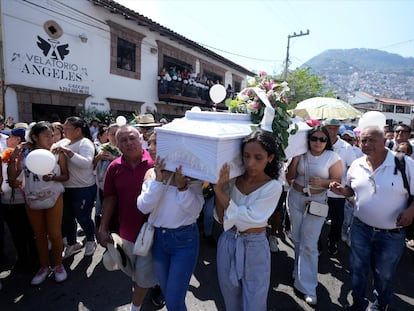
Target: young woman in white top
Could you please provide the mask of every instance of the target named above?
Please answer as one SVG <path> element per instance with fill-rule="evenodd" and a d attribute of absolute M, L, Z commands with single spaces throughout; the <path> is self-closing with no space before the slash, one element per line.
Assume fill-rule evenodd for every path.
<path fill-rule="evenodd" d="M 335 181 L 340 181 L 342 171 L 340 158 L 332 149 L 332 145 L 327 131 L 324 127 L 318 126 L 309 131 L 308 137 L 308 146 L 309 150 L 304 154 L 293 158 L 286 175 L 286 180 L 292 185 L 288 193 L 287 203 L 292 229 L 292 237 L 295 247 L 295 256 L 293 276 L 294 280 L 294 287 L 299 291 L 303 293 L 306 303 L 314 306 L 317 302 L 316 289 L 318 281 L 317 279 L 318 267 L 318 251 L 317 244 L 325 218 L 323 217 L 312 215 L 306 212 L 307 206 L 310 201 L 315 201 L 320 203 L 327 204 L 327 192 L 330 182 Z"/>
<path fill-rule="evenodd" d="M 26 164 L 26 156 L 33 150 L 27 149 L 23 149 L 19 145 L 11 155 L 8 170 L 8 177 L 10 181 L 16 180 L 23 169 L 25 178 L 24 183 L 24 193 L 26 205 L 26 211 L 33 229 L 35 236 L 39 259 L 41 267 L 31 281 L 31 285 L 39 285 L 46 279 L 50 272 L 50 262 L 48 246 L 48 239 L 50 240 L 52 251 L 54 268 L 53 270 L 56 282 L 62 282 L 67 278 L 67 274 L 62 262 L 62 251 L 63 247 L 61 230 L 63 206 L 62 194 L 64 190 L 62 183 L 67 180 L 69 176 L 67 166 L 66 158 L 62 152 L 57 155 L 57 163 L 50 174 L 40 176 L 29 170 Z M 49 150 L 53 142 L 53 128 L 51 124 L 44 121 L 40 121 L 31 127 L 29 136 L 32 142 L 33 149 L 44 149 Z"/>
<path fill-rule="evenodd" d="M 271 132 L 258 130 L 249 135 L 243 140 L 241 148 L 242 159 L 245 170 L 244 174 L 234 179 L 229 179 L 230 166 L 226 164 L 221 169 L 219 179 L 214 187 L 216 200 L 216 216 L 223 225 L 224 231 L 219 238 L 217 250 L 217 267 L 219 283 L 227 311 L 255 310 L 262 311 L 267 310 L 267 297 L 270 284 L 271 264 L 271 258 L 269 244 L 266 237 L 266 228 L 268 220 L 275 209 L 282 192 L 282 184 L 278 179 L 281 166 L 279 149 Z"/>
<path fill-rule="evenodd" d="M 93 161 L 95 154 L 95 147 L 91 139 L 89 128 L 84 120 L 78 117 L 73 116 L 66 119 L 63 127 L 66 140 L 59 142 L 53 147 L 53 152 L 63 152 L 67 158 L 69 174 L 69 180 L 64 182 L 65 190 L 63 197 L 64 203 L 64 207 L 62 229 L 63 234 L 67 239 L 67 245 L 64 252 L 64 258 L 69 257 L 81 249 L 83 245 L 76 240 L 77 228 L 76 220 L 80 224 L 86 236 L 85 255 L 92 256 L 96 248 L 95 235 L 95 225 L 92 219 L 92 211 L 97 191 L 96 180 L 93 170 Z"/>
<path fill-rule="evenodd" d="M 202 188 L 202 182 L 198 180 L 192 180 L 182 174 L 182 168 L 178 167 L 174 173 L 166 170 L 164 161 L 157 157 L 154 168 L 147 171 L 141 193 L 137 200 L 137 207 L 144 214 L 150 213 L 149 220 L 155 227 L 154 243 L 152 251 L 154 270 L 164 294 L 167 310 L 186 311 L 185 298 L 191 276 L 196 266 L 199 249 L 199 230 L 196 222 L 204 203 Z M 156 218 L 152 212 L 157 208 Z"/>

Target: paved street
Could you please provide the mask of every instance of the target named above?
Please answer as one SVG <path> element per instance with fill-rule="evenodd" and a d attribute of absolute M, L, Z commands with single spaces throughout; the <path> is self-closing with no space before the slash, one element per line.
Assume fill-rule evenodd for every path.
<path fill-rule="evenodd" d="M 63 284 L 56 284 L 52 276 L 39 287 L 33 287 L 29 285 L 32 274 L 22 275 L 12 274 L 8 271 L 3 271 L 0 275 L 4 288 L 0 291 L 0 310 L 13 311 L 28 310 L 48 310 L 71 311 L 75 310 L 84 311 L 88 310 L 99 311 L 129 311 L 129 304 L 131 296 L 130 283 L 121 271 L 111 272 L 106 271 L 101 262 L 103 250 L 100 246 L 93 257 L 84 257 L 82 252 L 64 261 L 69 277 Z M 321 255 L 319 269 L 318 304 L 314 310 L 340 310 L 351 301 L 348 271 L 348 247 L 344 244 L 340 244 L 338 256 L 329 256 L 325 249 Z M 198 265 L 193 275 L 187 297 L 188 311 L 203 311 L 224 310 L 222 297 L 218 286 L 216 273 L 215 248 L 209 246 L 202 240 Z M 272 255 L 272 265 L 271 288 L 268 298 L 268 310 L 276 311 L 313 310 L 293 291 L 291 275 L 293 264 L 293 250 L 291 242 L 288 238 L 280 243 L 280 252 Z M 396 295 L 388 311 L 397 311 L 414 310 L 414 250 L 407 249 L 398 268 L 398 275 L 394 283 Z M 142 311 L 155 310 L 147 298 Z M 326 226 L 322 235 L 326 237 Z"/>

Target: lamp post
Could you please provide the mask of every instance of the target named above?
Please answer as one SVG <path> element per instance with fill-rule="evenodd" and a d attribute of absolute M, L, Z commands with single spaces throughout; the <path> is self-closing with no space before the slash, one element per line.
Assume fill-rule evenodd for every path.
<path fill-rule="evenodd" d="M 287 79 L 288 70 L 289 58 L 289 52 L 290 42 L 290 38 L 298 37 L 308 35 L 310 34 L 310 32 L 308 28 L 307 31 L 304 33 L 302 30 L 298 35 L 295 31 L 293 34 L 294 35 L 288 35 L 287 51 L 285 63 L 284 78 L 285 82 Z"/>

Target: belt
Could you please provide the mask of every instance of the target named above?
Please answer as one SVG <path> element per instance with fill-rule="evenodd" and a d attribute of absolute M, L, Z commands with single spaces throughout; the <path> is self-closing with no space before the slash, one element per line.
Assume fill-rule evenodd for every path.
<path fill-rule="evenodd" d="M 230 229 L 241 234 L 248 233 L 258 233 L 262 232 L 266 230 L 266 227 L 252 228 L 250 228 L 242 232 L 238 231 L 238 229 L 234 226 Z"/>
<path fill-rule="evenodd" d="M 377 232 L 390 233 L 400 233 L 403 228 L 387 229 L 383 229 L 374 227 L 370 227 L 374 230 L 373 231 Z"/>
<path fill-rule="evenodd" d="M 363 222 L 357 218 L 354 218 L 364 225 L 370 228 L 375 232 L 392 233 L 400 233 L 400 232 L 405 229 L 403 228 L 385 229 L 373 227 Z"/>

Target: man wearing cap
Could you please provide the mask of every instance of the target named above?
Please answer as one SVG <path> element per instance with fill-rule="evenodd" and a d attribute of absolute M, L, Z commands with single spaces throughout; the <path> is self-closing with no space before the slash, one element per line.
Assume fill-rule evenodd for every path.
<path fill-rule="evenodd" d="M 334 193 L 332 191 L 328 191 L 328 197 L 329 213 L 331 221 L 330 231 L 328 237 L 328 251 L 332 256 L 338 253 L 337 243 L 341 238 L 342 227 L 344 218 L 344 213 L 345 197 Z M 342 165 L 342 182 L 346 181 L 346 174 L 349 167 L 356 158 L 354 151 L 352 150 L 352 146 L 343 140 L 338 136 L 340 124 L 340 121 L 336 119 L 327 119 L 323 123 L 329 134 L 330 139 L 332 143 L 333 150 L 340 156 Z"/>
<path fill-rule="evenodd" d="M 152 266 L 152 256 L 137 256 L 133 254 L 133 246 L 140 230 L 147 217 L 138 210 L 136 206 L 137 198 L 141 191 L 144 178 L 146 171 L 155 164 L 148 152 L 142 148 L 140 135 L 137 129 L 130 125 L 124 125 L 119 128 L 116 133 L 116 137 L 117 147 L 121 150 L 122 156 L 112 161 L 109 165 L 107 169 L 104 181 L 104 198 L 102 206 L 102 216 L 98 234 L 99 241 L 104 247 L 112 241 L 109 229 L 109 222 L 116 209 L 118 213 L 119 234 L 122 239 L 123 248 L 129 257 L 134 268 L 134 273 L 132 274 L 133 286 L 133 294 L 131 306 L 131 311 L 139 311 L 148 289 L 158 284 Z"/>
<path fill-rule="evenodd" d="M 138 116 L 138 122 L 134 126 L 138 127 L 142 135 L 142 145 L 145 150 L 149 149 L 148 148 L 148 143 L 147 143 L 151 135 L 154 131 L 154 127 L 157 127 L 163 125 L 160 123 L 156 123 L 152 114 L 145 114 Z"/>
<path fill-rule="evenodd" d="M 361 129 L 361 146 L 364 156 L 359 158 L 354 161 L 348 171 L 345 183 L 340 184 L 336 182 L 330 183 L 330 189 L 336 193 L 347 197 L 355 195 L 354 220 L 352 224 L 350 264 L 350 272 L 352 289 L 353 303 L 347 310 L 358 311 L 365 311 L 369 303 L 366 297 L 370 270 L 372 271 L 375 302 L 370 307 L 369 311 L 386 311 L 393 295 L 392 288 L 393 278 L 399 262 L 405 248 L 405 227 L 412 223 L 414 216 L 414 201 L 407 207 L 409 194 L 414 195 L 414 161 L 408 157 L 405 157 L 405 166 L 409 189 L 405 188 L 403 178 L 400 170 L 395 170 L 395 158 L 393 153 L 384 146 L 385 139 L 383 128 L 376 126 L 368 126 Z"/>
<path fill-rule="evenodd" d="M 342 134 L 341 136 L 342 140 L 346 141 L 347 142 L 351 145 L 354 152 L 356 156 L 356 158 L 363 156 L 363 152 L 361 150 L 357 145 L 356 147 L 357 141 L 357 137 L 355 133 L 351 130 L 345 130 Z"/>

